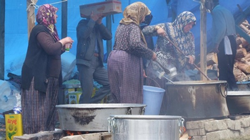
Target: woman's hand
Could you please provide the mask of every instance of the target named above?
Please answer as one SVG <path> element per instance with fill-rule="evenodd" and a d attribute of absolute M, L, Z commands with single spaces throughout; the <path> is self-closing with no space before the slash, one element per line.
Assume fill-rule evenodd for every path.
<path fill-rule="evenodd" d="M 143 77 L 146 78 L 147 78 L 147 76 L 145 72 L 145 70 L 143 70 Z"/>
<path fill-rule="evenodd" d="M 156 53 L 154 51 L 151 59 L 154 61 L 157 59 Z"/>
<path fill-rule="evenodd" d="M 161 36 L 166 36 L 166 34 L 165 30 L 161 28 L 161 27 L 157 25 L 156 27 L 155 25 L 155 29 L 158 35 Z"/>
<path fill-rule="evenodd" d="M 71 37 L 66 37 L 58 41 L 63 45 L 63 46 L 68 43 L 71 43 L 72 45 L 73 41 Z"/>
<path fill-rule="evenodd" d="M 194 64 L 194 62 L 195 58 L 191 55 L 189 55 L 188 58 L 188 60 L 189 58 L 188 63 L 193 64 Z"/>

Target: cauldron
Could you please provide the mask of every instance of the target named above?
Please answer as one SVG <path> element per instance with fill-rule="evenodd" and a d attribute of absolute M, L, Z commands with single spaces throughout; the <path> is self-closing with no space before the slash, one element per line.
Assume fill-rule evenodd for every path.
<path fill-rule="evenodd" d="M 166 86 L 166 94 L 164 102 L 162 105 L 163 108 L 166 104 L 166 110 L 162 111 L 161 110 L 161 114 L 170 115 L 174 115 L 181 116 L 185 119 L 197 119 L 218 118 L 225 117 L 229 116 L 229 113 L 226 100 L 227 92 L 227 82 L 225 81 L 177 81 L 179 82 L 167 83 Z"/>

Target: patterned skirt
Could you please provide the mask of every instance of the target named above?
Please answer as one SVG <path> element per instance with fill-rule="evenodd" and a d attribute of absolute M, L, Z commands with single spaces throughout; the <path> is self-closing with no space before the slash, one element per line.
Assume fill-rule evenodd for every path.
<path fill-rule="evenodd" d="M 47 93 L 40 92 L 34 89 L 34 77 L 33 79 L 29 90 L 22 90 L 21 96 L 22 114 L 22 118 L 24 134 L 28 134 L 37 133 L 41 131 L 54 131 L 55 127 L 56 119 L 57 114 L 55 106 L 56 106 L 58 100 L 57 99 L 59 87 L 57 78 L 49 78 L 48 81 L 48 86 L 46 92 Z"/>

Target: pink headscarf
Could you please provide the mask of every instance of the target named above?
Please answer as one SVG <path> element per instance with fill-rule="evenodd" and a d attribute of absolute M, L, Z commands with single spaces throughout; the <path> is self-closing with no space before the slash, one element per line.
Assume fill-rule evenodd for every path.
<path fill-rule="evenodd" d="M 36 17 L 36 21 L 39 22 L 37 23 L 45 26 L 49 29 L 51 35 L 54 37 L 55 41 L 58 41 L 59 39 L 58 33 L 55 25 L 55 15 L 58 10 L 59 9 L 49 4 L 43 4 L 45 5 L 40 6 L 37 13 Z"/>

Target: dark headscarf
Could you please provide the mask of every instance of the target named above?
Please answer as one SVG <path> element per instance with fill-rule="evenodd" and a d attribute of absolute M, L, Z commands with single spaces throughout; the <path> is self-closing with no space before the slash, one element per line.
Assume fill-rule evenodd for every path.
<path fill-rule="evenodd" d="M 47 28 L 50 32 L 50 34 L 54 37 L 55 41 L 58 41 L 59 39 L 58 33 L 55 25 L 55 17 L 56 19 L 55 15 L 58 10 L 59 9 L 49 4 L 45 4 L 39 7 L 36 17 L 36 20 L 38 23 L 39 24 L 46 26 Z"/>

